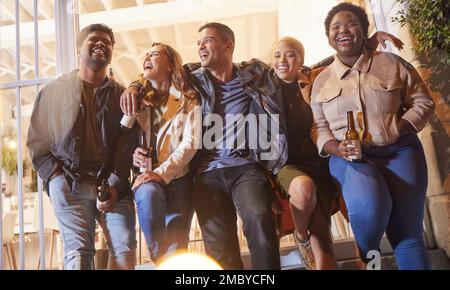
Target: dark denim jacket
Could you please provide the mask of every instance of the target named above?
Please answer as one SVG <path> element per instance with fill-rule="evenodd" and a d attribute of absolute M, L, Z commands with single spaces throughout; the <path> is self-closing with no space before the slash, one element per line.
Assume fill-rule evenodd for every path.
<path fill-rule="evenodd" d="M 50 82 L 39 94 L 35 102 L 28 134 L 27 145 L 31 153 L 33 164 L 43 181 L 47 190 L 50 178 L 56 170 L 63 172 L 74 195 L 78 190 L 81 179 L 80 157 L 84 139 L 84 129 L 86 125 L 86 112 L 81 100 L 81 84 L 76 70 Z M 103 160 L 102 168 L 107 168 L 110 185 L 117 187 L 120 197 L 131 193 L 128 179 L 129 173 L 120 166 L 130 160 L 122 160 L 125 156 L 120 152 L 124 150 L 124 144 L 119 144 L 119 135 L 125 132 L 120 127 L 120 120 L 123 114 L 119 104 L 120 96 L 124 89 L 121 85 L 105 77 L 104 83 L 97 89 L 95 97 L 97 110 L 96 119 L 100 137 L 97 145 Z"/>
<path fill-rule="evenodd" d="M 254 160 L 261 164 L 275 175 L 287 161 L 288 153 L 286 126 L 282 115 L 283 109 L 283 104 L 281 94 L 281 87 L 276 78 L 271 75 L 269 71 L 270 67 L 264 63 L 256 59 L 251 60 L 234 65 L 235 70 L 245 90 L 252 99 L 250 106 L 249 114 L 254 114 L 257 116 L 263 114 L 268 116 L 268 122 L 274 122 L 274 125 L 278 127 L 279 132 L 275 140 L 272 140 L 271 149 L 266 150 L 259 147 L 251 150 L 251 155 Z M 199 63 L 187 64 L 184 67 L 189 74 L 194 87 L 197 90 L 201 97 L 203 117 L 213 112 L 215 103 L 215 92 L 211 74 L 205 69 L 201 67 Z M 258 126 L 267 130 L 267 136 L 270 136 L 271 125 L 259 122 Z M 270 150 L 274 153 L 270 159 L 264 161 L 261 157 L 263 153 L 267 153 Z M 248 132 L 248 134 L 254 134 L 257 132 Z M 204 128 L 203 133 L 208 128 Z M 278 114 L 278 118 L 274 117 Z"/>

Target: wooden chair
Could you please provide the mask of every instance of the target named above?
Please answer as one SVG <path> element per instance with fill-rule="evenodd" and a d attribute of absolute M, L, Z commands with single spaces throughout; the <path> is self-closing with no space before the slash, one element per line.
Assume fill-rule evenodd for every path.
<path fill-rule="evenodd" d="M 10 212 L 5 215 L 2 222 L 3 223 L 2 232 L 3 239 L 2 243 L 2 247 L 4 247 L 8 259 L 9 265 L 11 270 L 17 270 L 16 259 L 15 260 L 14 250 L 11 246 L 11 242 L 13 241 L 14 235 L 14 230 L 15 222 L 17 217 L 17 213 L 15 212 Z"/>
<path fill-rule="evenodd" d="M 49 269 L 52 269 L 53 265 L 53 255 L 55 247 L 55 242 L 59 233 L 58 223 L 52 206 L 49 198 L 47 194 L 43 193 L 43 211 L 44 227 L 44 231 L 49 230 L 51 234 L 50 247 L 50 258 Z M 33 221 L 33 229 L 38 233 L 40 228 L 39 225 L 39 220 L 38 193 L 35 193 L 34 201 L 34 205 L 33 212 L 34 210 Z M 39 253 L 38 265 L 37 263 L 37 269 L 40 269 L 40 263 L 41 257 Z"/>

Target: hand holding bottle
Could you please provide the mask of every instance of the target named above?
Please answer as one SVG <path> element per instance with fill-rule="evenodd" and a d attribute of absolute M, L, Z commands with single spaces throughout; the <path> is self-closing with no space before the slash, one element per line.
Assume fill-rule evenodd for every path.
<path fill-rule="evenodd" d="M 149 157 L 152 151 L 152 148 L 149 148 L 149 150 L 146 150 L 140 147 L 137 147 L 133 155 L 133 165 L 136 167 L 141 168 L 145 168 L 149 165 L 148 164 L 150 158 Z"/>
<path fill-rule="evenodd" d="M 355 128 L 355 125 L 352 111 L 348 111 L 350 112 L 347 112 L 347 121 L 348 127 L 347 131 L 345 135 L 345 143 L 342 145 L 345 145 L 345 153 L 347 154 L 344 158 L 350 161 L 356 161 L 361 159 L 362 158 L 361 145 L 361 141 L 358 133 Z M 343 143 L 342 141 L 341 144 Z"/>
<path fill-rule="evenodd" d="M 108 199 L 104 201 L 99 201 L 101 200 L 97 199 L 97 209 L 102 212 L 105 213 L 112 211 L 116 204 L 118 199 L 118 192 L 116 188 L 111 186 L 109 186 L 109 191 L 110 195 L 109 199 Z"/>
<path fill-rule="evenodd" d="M 335 140 L 329 140 L 324 146 L 324 150 L 326 153 L 340 157 L 349 161 L 351 161 L 349 157 L 355 155 L 357 155 L 361 153 L 356 147 L 352 146 L 351 147 L 352 141 L 350 140 L 344 140 L 340 142 L 339 142 Z"/>

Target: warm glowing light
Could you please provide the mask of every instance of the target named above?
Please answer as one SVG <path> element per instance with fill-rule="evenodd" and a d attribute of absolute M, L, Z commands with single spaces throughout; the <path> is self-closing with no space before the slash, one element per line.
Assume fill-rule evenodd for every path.
<path fill-rule="evenodd" d="M 158 270 L 223 270 L 214 260 L 207 256 L 193 253 L 180 253 L 182 254 L 177 254 L 170 256 L 161 262 L 157 267 Z"/>
<path fill-rule="evenodd" d="M 16 149 L 17 147 L 17 142 L 14 140 L 10 140 L 8 144 L 8 148 L 11 149 Z"/>

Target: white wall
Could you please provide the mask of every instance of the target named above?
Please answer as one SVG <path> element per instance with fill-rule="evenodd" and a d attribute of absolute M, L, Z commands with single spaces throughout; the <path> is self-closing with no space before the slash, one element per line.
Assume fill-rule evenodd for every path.
<path fill-rule="evenodd" d="M 294 37 L 301 41 L 305 49 L 305 64 L 310 65 L 315 63 L 330 55 L 334 54 L 334 50 L 329 46 L 324 27 L 324 21 L 329 10 L 339 2 L 335 0 L 321 0 L 317 1 L 307 0 L 279 0 L 279 37 L 288 36 Z"/>

